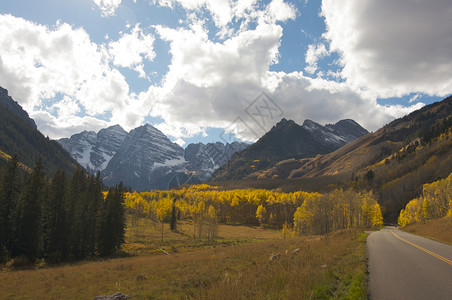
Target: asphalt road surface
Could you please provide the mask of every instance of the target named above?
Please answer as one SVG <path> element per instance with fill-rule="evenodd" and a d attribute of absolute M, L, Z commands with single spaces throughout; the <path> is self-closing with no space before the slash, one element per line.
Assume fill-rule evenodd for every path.
<path fill-rule="evenodd" d="M 379 231 L 371 233 L 368 238 L 367 247 L 369 262 L 369 295 L 371 300 L 410 299 L 426 299 L 430 300 L 441 299 L 452 300 L 452 246 L 444 244 L 400 231 L 393 227 L 387 227 Z"/>

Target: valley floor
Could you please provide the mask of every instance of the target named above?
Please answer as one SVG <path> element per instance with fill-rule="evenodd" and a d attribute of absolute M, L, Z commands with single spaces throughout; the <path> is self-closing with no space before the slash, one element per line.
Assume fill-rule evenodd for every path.
<path fill-rule="evenodd" d="M 161 227 L 143 223 L 137 227 L 128 229 L 127 240 L 123 251 L 136 254 L 131 257 L 105 259 L 101 261 L 76 263 L 71 265 L 51 267 L 35 270 L 3 271 L 0 275 L 0 299 L 91 299 L 98 295 L 105 295 L 120 292 L 131 296 L 135 299 L 241 299 L 314 299 L 339 298 L 366 299 L 367 293 L 366 257 L 365 246 L 366 234 L 356 230 L 341 231 L 322 236 L 296 237 L 283 239 L 278 231 L 241 226 L 219 225 L 218 238 L 214 241 L 205 241 L 193 239 L 188 232 L 191 228 L 189 223 L 184 223 L 181 229 L 183 234 L 170 233 L 164 225 L 163 242 L 161 240 Z M 281 254 L 279 259 L 269 260 L 271 254 Z M 163 254 L 162 247 L 169 255 Z"/>

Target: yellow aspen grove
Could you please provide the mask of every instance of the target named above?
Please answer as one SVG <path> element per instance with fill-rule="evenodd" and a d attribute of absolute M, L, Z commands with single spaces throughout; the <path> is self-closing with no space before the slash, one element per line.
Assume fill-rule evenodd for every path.
<path fill-rule="evenodd" d="M 154 191 L 143 193 L 126 193 L 126 208 L 139 212 L 153 220 L 160 222 L 163 229 L 163 223 L 169 221 L 169 217 L 172 207 L 172 199 L 176 199 L 175 206 L 182 219 L 193 221 L 193 236 L 199 238 L 204 237 L 211 238 L 215 236 L 214 232 L 217 222 L 234 224 L 267 226 L 280 229 L 284 227 L 287 232 L 290 227 L 299 234 L 320 234 L 334 230 L 355 227 L 377 226 L 381 224 L 381 211 L 372 193 L 357 193 L 350 190 L 336 190 L 327 194 L 311 193 L 300 191 L 292 193 L 286 193 L 261 189 L 251 190 L 246 189 L 226 190 L 220 190 L 216 187 L 203 184 L 170 191 Z"/>
<path fill-rule="evenodd" d="M 432 183 L 423 185 L 423 195 L 412 200 L 400 212 L 398 220 L 399 225 L 404 226 L 414 223 L 424 223 L 431 219 L 452 215 L 452 172 L 447 178 L 436 181 Z"/>
<path fill-rule="evenodd" d="M 256 217 L 259 221 L 259 225 L 262 226 L 263 226 L 264 222 L 264 220 L 266 217 L 267 212 L 264 206 L 262 204 L 258 206 L 256 213 Z"/>
<path fill-rule="evenodd" d="M 167 218 L 168 220 L 172 207 L 172 200 L 166 197 L 157 202 L 156 212 L 156 216 L 157 218 L 161 224 L 161 239 L 163 242 L 164 222 Z"/>

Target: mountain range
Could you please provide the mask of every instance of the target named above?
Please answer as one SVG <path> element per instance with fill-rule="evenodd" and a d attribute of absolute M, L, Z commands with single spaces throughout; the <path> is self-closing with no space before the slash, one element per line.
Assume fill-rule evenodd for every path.
<path fill-rule="evenodd" d="M 279 188 L 286 191 L 300 190 L 325 192 L 335 188 L 353 188 L 357 190 L 373 190 L 383 210 L 385 220 L 394 221 L 400 210 L 408 201 L 422 194 L 422 185 L 448 176 L 452 170 L 452 97 L 426 106 L 388 124 L 374 132 L 369 133 L 353 120 L 348 119 L 323 126 L 311 120 L 305 120 L 301 126 L 290 120 L 283 119 L 253 145 L 237 142 L 225 145 L 221 143 L 191 144 L 184 149 L 171 141 L 159 130 L 148 124 L 139 127 L 127 132 L 118 125 L 102 129 L 98 132 L 86 131 L 57 142 L 43 136 L 37 129 L 35 123 L 16 101 L 9 96 L 7 90 L 0 87 L 0 166 L 4 166 L 6 161 L 16 153 L 25 170 L 32 167 L 40 157 L 48 174 L 52 174 L 58 169 L 63 169 L 70 175 L 79 163 L 93 173 L 100 172 L 105 183 L 111 185 L 122 182 L 136 190 L 165 189 L 184 183 L 194 183 L 210 180 L 221 188 L 253 187 L 274 189 Z"/>
<path fill-rule="evenodd" d="M 240 142 L 225 145 L 221 143 L 195 144 L 189 144 L 185 150 L 177 144 L 170 141 L 161 131 L 149 124 L 132 129 L 128 134 L 121 126 L 117 125 L 102 129 L 97 133 L 93 131 L 85 131 L 67 138 L 60 139 L 59 143 L 83 166 L 90 172 L 100 172 L 104 183 L 108 185 L 113 185 L 122 182 L 135 190 L 142 191 L 153 189 L 165 189 L 184 183 L 202 182 L 208 178 L 215 170 L 226 162 L 235 152 L 243 150 L 248 144 Z"/>
<path fill-rule="evenodd" d="M 288 150 L 286 156 L 278 161 L 267 161 L 264 167 L 256 168 L 262 158 L 266 157 L 262 149 L 271 149 L 270 145 L 277 148 L 278 143 L 272 143 L 273 138 L 263 137 L 254 145 L 235 155 L 224 167 L 217 170 L 212 177 L 214 184 L 227 189 L 247 187 L 275 189 L 281 189 L 287 192 L 301 189 L 307 191 L 327 192 L 337 188 L 361 190 L 371 190 L 375 193 L 382 208 L 384 219 L 389 222 L 396 222 L 399 212 L 412 199 L 421 196 L 423 185 L 448 176 L 452 171 L 452 95 L 439 102 L 431 104 L 393 121 L 374 132 L 368 133 L 331 152 L 302 158 L 298 154 L 292 155 Z M 238 172 L 235 168 L 240 167 L 240 160 L 256 171 Z M 267 135 L 281 127 L 287 126 L 284 121 L 271 130 Z M 219 181 L 224 178 L 230 178 L 235 180 Z M 293 131 L 302 131 L 294 125 Z M 283 145 L 279 149 L 286 149 L 288 145 Z M 260 151 L 250 152 L 255 147 Z"/>
<path fill-rule="evenodd" d="M 213 181 L 243 179 L 272 166 L 274 164 L 280 161 L 291 158 L 301 159 L 331 152 L 368 133 L 368 131 L 351 119 L 342 120 L 334 124 L 328 124 L 323 126 L 311 120 L 305 120 L 301 126 L 296 123 L 292 120 L 283 119 L 278 123 L 255 143 L 242 151 L 237 153 L 224 165 L 214 172 L 211 179 Z"/>

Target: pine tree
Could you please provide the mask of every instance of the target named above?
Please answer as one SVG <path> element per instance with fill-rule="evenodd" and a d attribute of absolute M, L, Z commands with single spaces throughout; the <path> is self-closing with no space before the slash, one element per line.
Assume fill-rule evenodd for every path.
<path fill-rule="evenodd" d="M 65 218 L 65 206 L 64 208 L 67 182 L 65 172 L 62 170 L 58 170 L 55 174 L 50 185 L 48 198 L 46 200 L 44 204 L 42 221 L 43 237 L 43 245 L 44 255 L 50 262 L 58 262 L 64 259 L 67 255 L 66 251 L 67 247 L 66 242 L 67 226 Z"/>
<path fill-rule="evenodd" d="M 40 241 L 41 208 L 43 200 L 45 196 L 46 184 L 42 161 L 39 159 L 34 168 L 19 198 L 16 231 L 16 240 L 13 254 L 16 256 L 23 254 L 32 260 L 36 258 L 38 254 Z"/>
<path fill-rule="evenodd" d="M 92 176 L 89 177 L 88 182 L 87 192 L 86 199 L 87 210 L 86 219 L 84 223 L 83 229 L 83 233 L 85 242 L 85 251 L 86 255 L 91 256 L 95 255 L 96 247 L 96 242 L 98 234 L 98 224 L 100 217 L 101 207 L 104 197 L 102 193 L 102 183 L 100 179 L 100 174 L 98 171 L 96 177 Z"/>
<path fill-rule="evenodd" d="M 12 246 L 13 236 L 13 213 L 17 204 L 17 198 L 19 194 L 19 187 L 17 183 L 17 177 L 18 160 L 17 155 L 14 155 L 7 165 L 4 175 L 0 179 L 0 257 L 2 249 L 10 251 Z"/>
<path fill-rule="evenodd" d="M 83 241 L 82 236 L 84 218 L 83 217 L 84 212 L 80 199 L 85 195 L 86 187 L 86 177 L 85 173 L 81 167 L 77 167 L 69 183 L 65 207 L 66 214 L 65 218 L 68 225 L 67 231 L 68 247 L 67 251 L 69 260 L 79 260 L 82 256 L 82 245 Z"/>
<path fill-rule="evenodd" d="M 111 255 L 117 250 L 119 250 L 122 243 L 124 243 L 125 227 L 124 189 L 122 183 L 114 188 L 110 188 L 108 192 L 102 207 L 100 229 L 98 244 L 98 251 L 101 256 Z"/>

